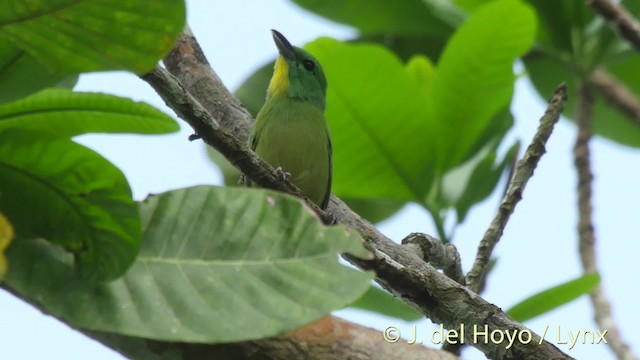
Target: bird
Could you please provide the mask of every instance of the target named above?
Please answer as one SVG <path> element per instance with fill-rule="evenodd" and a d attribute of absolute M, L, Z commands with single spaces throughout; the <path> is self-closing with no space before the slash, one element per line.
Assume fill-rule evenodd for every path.
<path fill-rule="evenodd" d="M 258 113 L 248 141 L 248 146 L 260 157 L 293 182 L 306 196 L 323 210 L 327 208 L 331 191 L 332 171 L 332 146 L 327 122 L 325 117 L 327 82 L 323 69 L 317 59 L 304 49 L 294 46 L 277 30 L 271 30 L 274 41 L 279 53 L 274 66 L 274 72 L 268 87 L 265 103 Z M 248 186 L 253 185 L 247 180 Z"/>

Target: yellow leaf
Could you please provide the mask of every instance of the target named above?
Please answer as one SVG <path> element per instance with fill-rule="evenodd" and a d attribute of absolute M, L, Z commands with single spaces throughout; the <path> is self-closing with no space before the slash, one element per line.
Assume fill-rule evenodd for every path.
<path fill-rule="evenodd" d="M 1 212 L 0 214 L 0 281 L 2 281 L 7 270 L 7 262 L 6 258 L 3 251 L 7 248 L 14 236 L 14 232 L 13 228 L 9 222 Z"/>

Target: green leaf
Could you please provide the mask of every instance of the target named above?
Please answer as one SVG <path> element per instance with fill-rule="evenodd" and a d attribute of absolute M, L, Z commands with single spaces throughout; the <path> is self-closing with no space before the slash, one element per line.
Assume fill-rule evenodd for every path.
<path fill-rule="evenodd" d="M 457 222 L 462 223 L 471 207 L 488 197 L 495 189 L 506 167 L 515 157 L 518 144 L 516 143 L 509 150 L 505 156 L 496 163 L 497 154 L 496 145 L 489 145 L 465 163 L 457 167 L 446 173 L 442 180 L 442 190 L 443 200 L 447 207 L 455 207 L 457 214 Z"/>
<path fill-rule="evenodd" d="M 0 40 L 0 104 L 13 101 L 36 92 L 42 89 L 56 85 L 68 79 L 67 76 L 59 74 L 53 73 L 24 51 L 5 40 Z"/>
<path fill-rule="evenodd" d="M 476 12 L 455 34 L 447 46 L 434 73 L 425 65 L 424 76 L 416 76 L 414 59 L 406 68 L 387 50 L 371 45 L 349 45 L 326 39 L 320 39 L 307 45 L 308 49 L 317 56 L 329 80 L 327 115 L 334 143 L 334 162 L 336 170 L 334 180 L 334 192 L 340 196 L 352 198 L 382 198 L 422 202 L 439 168 L 444 170 L 454 167 L 470 157 L 482 145 L 479 140 L 493 137 L 496 127 L 492 121 L 498 113 L 508 105 L 512 97 L 514 78 L 512 68 L 514 60 L 528 49 L 535 35 L 535 15 L 529 8 L 516 1 L 497 1 Z M 508 27 L 496 18 L 508 18 Z M 365 153 L 369 156 L 353 156 Z"/>
<path fill-rule="evenodd" d="M 198 186 L 149 197 L 139 206 L 145 234 L 138 258 L 126 274 L 116 281 L 92 287 L 76 279 L 69 267 L 70 258 L 59 261 L 60 255 L 56 249 L 37 241 L 17 241 L 8 254 L 13 266 L 7 277 L 8 284 L 26 299 L 35 300 L 48 312 L 80 328 L 168 341 L 219 343 L 261 338 L 280 334 L 321 318 L 333 310 L 342 308 L 359 298 L 369 287 L 373 275 L 339 264 L 338 253 L 347 252 L 363 257 L 369 257 L 360 239 L 353 233 L 340 226 L 325 227 L 298 198 L 259 189 Z"/>
<path fill-rule="evenodd" d="M 329 125 L 334 146 L 334 170 L 333 191 L 339 196 L 349 198 L 373 198 L 403 200 L 419 199 L 430 184 L 435 156 L 434 138 L 438 135 L 431 131 L 432 125 L 427 118 L 427 97 L 422 91 L 423 87 L 394 54 L 379 45 L 363 44 L 351 45 L 322 37 L 306 46 L 319 60 L 329 80 L 326 115 Z"/>
<path fill-rule="evenodd" d="M 502 0 L 489 3 L 474 13 L 453 35 L 440 58 L 433 81 L 430 100 L 434 118 L 441 120 L 433 123 L 437 126 L 434 130 L 440 135 L 436 140 L 438 152 L 438 163 L 442 169 L 447 170 L 473 155 L 473 149 L 477 147 L 477 139 L 492 128 L 494 117 L 511 102 L 515 78 L 512 69 L 514 61 L 531 47 L 536 33 L 536 21 L 535 14 L 529 7 L 518 1 Z"/>
<path fill-rule="evenodd" d="M 581 28 L 593 18 L 592 11 L 583 3 L 570 1 L 544 0 L 527 0 L 526 2 L 535 9 L 539 19 L 540 25 L 537 38 L 540 46 L 565 54 L 573 54 L 575 50 L 574 38 L 576 33 L 582 31 Z"/>
<path fill-rule="evenodd" d="M 592 291 L 600 281 L 600 276 L 596 273 L 590 273 L 538 293 L 520 302 L 507 310 L 507 314 L 516 320 L 522 322 L 533 318 L 557 308 L 579 297 Z"/>
<path fill-rule="evenodd" d="M 0 3 L 0 39 L 8 39 L 16 46 L 24 50 L 53 72 L 68 75 L 83 72 L 106 70 L 129 70 L 139 74 L 149 71 L 171 47 L 184 26 L 185 20 L 185 5 L 183 0 L 150 1 L 142 0 L 37 0 L 26 2 L 22 0 L 5 0 Z"/>
<path fill-rule="evenodd" d="M 458 215 L 458 222 L 462 222 L 471 206 L 487 197 L 495 188 L 505 167 L 507 159 L 511 160 L 515 155 L 513 147 L 507 153 L 505 157 L 494 166 L 497 155 L 497 150 L 503 138 L 513 125 L 513 117 L 508 107 L 493 117 L 491 131 L 487 131 L 477 142 L 480 148 L 474 149 L 472 157 L 461 164 L 448 171 L 443 175 L 439 184 L 440 191 L 436 194 L 441 196 L 434 201 L 438 204 L 433 205 L 434 199 L 427 199 L 432 208 L 440 209 L 451 207 L 455 207 Z"/>
<path fill-rule="evenodd" d="M 375 286 L 371 286 L 364 295 L 354 302 L 351 307 L 376 313 L 391 317 L 398 318 L 407 321 L 414 321 L 423 318 L 424 316 L 408 305 L 401 300 L 393 296 L 389 293 Z"/>
<path fill-rule="evenodd" d="M 372 199 L 350 198 L 342 198 L 343 201 L 355 212 L 360 216 L 372 223 L 378 223 L 391 217 L 404 207 L 405 202 L 386 199 Z"/>
<path fill-rule="evenodd" d="M 636 18 L 638 18 L 640 14 L 640 2 L 633 0 L 622 0 L 621 2 L 621 6 L 623 6 L 630 14 Z"/>
<path fill-rule="evenodd" d="M 495 0 L 453 0 L 456 6 L 457 6 L 462 9 L 466 12 L 468 13 L 472 13 L 483 6 L 484 5 Z"/>
<path fill-rule="evenodd" d="M 0 203 L 0 211 L 4 212 L 14 226 L 17 236 L 21 238 L 43 238 L 63 247 L 75 255 L 80 272 L 89 280 L 95 282 L 113 279 L 124 273 L 134 260 L 138 250 L 141 237 L 140 220 L 128 183 L 121 171 L 95 152 L 67 139 L 53 137 L 46 133 L 13 129 L 0 131 L 0 192 L 2 196 Z"/>
<path fill-rule="evenodd" d="M 83 93 L 62 89 L 47 89 L 27 98 L 0 106 L 0 130 L 10 128 L 18 128 L 45 131 L 59 136 L 68 137 L 91 132 L 96 133 L 126 133 L 159 134 L 177 131 L 179 127 L 175 121 L 169 116 L 147 104 L 111 95 L 96 93 Z"/>
<path fill-rule="evenodd" d="M 462 19 L 462 15 L 457 9 L 447 2 L 432 0 L 407 0 L 394 2 L 383 0 L 292 0 L 298 5 L 319 15 L 334 21 L 356 27 L 363 33 L 406 35 L 433 35 L 446 38 L 452 33 L 455 27 Z"/>

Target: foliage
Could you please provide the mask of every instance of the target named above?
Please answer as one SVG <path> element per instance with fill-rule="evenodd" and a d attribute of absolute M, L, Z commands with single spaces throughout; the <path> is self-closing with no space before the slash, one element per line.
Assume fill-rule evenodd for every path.
<path fill-rule="evenodd" d="M 568 118 L 572 119 L 571 114 L 575 113 L 575 96 L 578 86 L 589 80 L 595 70 L 605 70 L 624 86 L 636 94 L 640 91 L 640 79 L 637 75 L 640 70 L 640 59 L 626 41 L 622 40 L 607 23 L 594 16 L 592 11 L 581 3 L 567 2 L 558 3 L 552 0 L 534 1 L 530 2 L 538 11 L 545 30 L 538 33 L 539 52 L 531 54 L 523 59 L 530 78 L 541 96 L 545 96 L 559 81 L 566 81 L 569 86 Z M 618 107 L 601 97 L 597 97 L 595 102 L 593 132 L 621 144 L 634 147 L 640 147 L 640 127 L 630 121 L 629 116 Z M 626 0 L 620 3 L 637 16 L 640 12 L 639 2 Z"/>
<path fill-rule="evenodd" d="M 600 281 L 599 275 L 594 273 L 590 273 L 569 281 L 550 288 L 533 295 L 513 306 L 506 311 L 508 315 L 519 321 L 526 321 L 540 315 L 550 311 L 567 303 L 587 293 L 589 293 L 597 286 Z"/>
<path fill-rule="evenodd" d="M 366 259 L 368 255 L 357 236 L 342 227 L 326 227 L 296 199 L 282 194 L 238 188 L 199 186 L 151 196 L 139 204 L 143 233 L 142 247 L 134 263 L 124 276 L 115 281 L 96 286 L 79 279 L 73 270 L 73 260 L 69 255 L 39 239 L 19 239 L 8 251 L 13 266 L 6 279 L 7 283 L 22 296 L 39 301 L 46 311 L 80 328 L 168 341 L 202 342 L 213 343 L 239 341 L 277 335 L 323 317 L 331 310 L 344 307 L 359 297 L 369 286 L 372 275 L 339 265 L 337 253 L 348 252 Z M 258 217 L 269 221 L 256 222 Z"/>
<path fill-rule="evenodd" d="M 499 1 L 488 5 L 463 24 L 448 41 L 436 65 L 427 57 L 415 53 L 405 64 L 392 52 L 380 45 L 359 43 L 351 45 L 327 39 L 320 39 L 305 46 L 319 59 L 329 80 L 327 119 L 332 133 L 335 173 L 333 191 L 339 196 L 349 199 L 415 202 L 430 210 L 442 241 L 451 240 L 443 228 L 447 209 L 457 209 L 457 222 L 462 222 L 469 208 L 489 195 L 499 181 L 507 163 L 513 159 L 514 151 L 501 158 L 497 158 L 497 149 L 513 121 L 507 109 L 513 92 L 514 77 L 512 63 L 531 46 L 536 30 L 536 21 L 532 9 L 516 1 Z M 237 90 L 237 95 L 255 111 L 261 105 L 268 79 L 269 68 L 262 68 Z M 472 178 L 490 182 L 476 190 L 467 185 Z M 337 3 L 331 2 L 315 3 L 322 15 L 325 5 Z M 494 20 L 501 14 L 508 22 Z M 371 19 L 370 27 L 377 23 Z"/>
<path fill-rule="evenodd" d="M 337 263 L 338 252 L 366 256 L 359 239 L 344 229 L 323 227 L 297 199 L 259 189 L 196 187 L 166 192 L 136 204 L 123 172 L 100 155 L 74 142 L 71 137 L 87 133 L 163 134 L 179 128 L 170 117 L 149 105 L 109 95 L 71 91 L 80 73 L 120 69 L 143 75 L 165 55 L 184 26 L 185 9 L 183 0 L 149 2 L 140 0 L 34 1 L 5 0 L 0 6 L 0 280 L 10 263 L 3 286 L 78 328 L 160 340 L 216 343 L 261 338 L 293 329 L 348 305 L 404 319 L 414 319 L 421 316 L 387 292 L 370 286 L 371 275 Z M 333 136 L 335 163 L 334 192 L 371 221 L 384 220 L 412 201 L 430 212 L 442 241 L 453 241 L 452 232 L 444 228 L 448 216 L 455 211 L 455 226 L 465 220 L 471 208 L 494 192 L 517 155 L 518 144 L 503 140 L 514 122 L 509 110 L 515 79 L 513 64 L 520 58 L 542 98 L 563 80 L 574 93 L 597 69 L 608 71 L 633 92 L 640 92 L 639 57 L 582 3 L 547 0 L 366 1 L 360 0 L 293 1 L 298 5 L 328 19 L 355 27 L 360 33 L 350 43 L 322 37 L 305 46 L 320 59 L 329 80 L 327 117 Z M 589 275 L 531 296 L 509 310 L 511 315 L 523 321 L 559 306 L 591 290 L 599 280 L 596 275 Z M 595 111 L 595 132 L 627 146 L 640 146 L 640 128 L 617 108 L 598 96 Z M 266 65 L 251 76 L 235 93 L 254 115 L 262 104 L 272 65 Z M 621 3 L 638 15 L 640 6 L 628 0 Z M 225 176 L 235 182 L 237 175 L 230 169 Z"/>
<path fill-rule="evenodd" d="M 12 90 L 0 93 L 0 212 L 0 277 L 6 270 L 5 249 L 15 232 L 16 239 L 6 252 L 11 268 L 4 283 L 18 295 L 76 327 L 153 339 L 195 342 L 226 342 L 271 336 L 304 325 L 356 300 L 369 288 L 371 275 L 339 264 L 337 255 L 342 252 L 368 257 L 358 237 L 340 227 L 324 228 L 300 201 L 285 195 L 249 189 L 195 187 L 150 197 L 139 205 L 133 201 L 129 184 L 120 170 L 100 155 L 70 139 L 74 136 L 89 133 L 162 134 L 179 130 L 175 120 L 149 105 L 106 94 L 70 91 L 81 72 L 123 69 L 140 74 L 150 70 L 171 46 L 184 26 L 185 4 L 179 0 L 151 4 L 137 0 L 30 3 L 29 7 L 18 1 L 0 3 L 3 20 L 0 30 L 0 53 L 4 55 L 0 88 Z M 44 31 L 51 33 L 53 42 L 37 35 Z"/>
<path fill-rule="evenodd" d="M 367 9 L 376 15 L 356 10 L 361 1 L 321 1 L 293 0 L 297 5 L 328 19 L 355 27 L 360 32 L 350 45 L 320 38 L 306 46 L 320 60 L 329 80 L 327 115 L 334 144 L 336 174 L 333 191 L 371 221 L 380 221 L 392 215 L 409 201 L 417 202 L 429 211 L 443 241 L 453 240 L 444 228 L 448 209 L 455 208 L 457 224 L 463 222 L 470 209 L 491 194 L 517 154 L 518 145 L 513 143 L 501 158 L 498 150 L 513 122 L 508 106 L 511 100 L 514 79 L 511 64 L 521 56 L 541 97 L 546 98 L 559 83 L 566 81 L 573 93 L 579 67 L 580 57 L 586 50 L 609 55 L 610 70 L 633 90 L 640 91 L 635 84 L 638 56 L 629 56 L 630 48 L 616 37 L 605 23 L 597 20 L 583 4 L 563 2 L 558 12 L 556 1 L 528 1 L 529 7 L 518 1 L 454 0 L 459 9 L 452 9 L 449 3 L 436 1 L 368 2 Z M 595 132 L 631 146 L 640 139 L 639 128 L 616 108 L 597 98 Z M 272 72 L 272 63 L 257 70 L 235 93 L 254 115 L 262 105 L 266 88 Z M 575 52 L 567 70 L 560 70 L 552 62 L 567 59 L 568 48 Z M 610 115 L 599 113 L 602 105 L 616 112 L 614 120 L 605 127 L 600 125 Z M 567 35 L 575 33 L 600 45 L 592 48 L 593 43 L 577 43 Z M 629 1 L 623 1 L 637 14 L 640 9 Z M 542 26 L 537 28 L 531 9 L 540 19 Z M 354 154 L 374 154 L 375 161 Z M 384 313 L 388 309 L 379 305 L 376 311 Z M 402 15 L 379 18 L 380 14 Z M 370 292 L 364 296 L 378 297 Z M 571 47 L 583 46 L 579 51 Z"/>
<path fill-rule="evenodd" d="M 119 276 L 128 268 L 135 258 L 140 243 L 140 221 L 131 196 L 131 192 L 122 172 L 95 152 L 65 138 L 53 137 L 48 133 L 14 128 L 0 131 L 0 187 L 2 191 L 1 208 L 14 225 L 19 238 L 44 238 L 71 251 L 75 256 L 83 276 L 92 281 L 105 281 Z"/>

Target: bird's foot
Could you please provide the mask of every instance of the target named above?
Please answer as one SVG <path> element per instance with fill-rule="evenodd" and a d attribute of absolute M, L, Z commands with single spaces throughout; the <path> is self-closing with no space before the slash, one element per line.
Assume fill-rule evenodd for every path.
<path fill-rule="evenodd" d="M 275 174 L 283 181 L 291 177 L 291 173 L 287 172 L 284 171 L 281 167 L 277 167 L 275 170 Z"/>
<path fill-rule="evenodd" d="M 336 215 L 334 213 L 327 210 L 325 210 L 326 213 L 328 218 L 327 221 L 328 221 L 327 225 L 337 225 L 338 223 L 338 219 Z"/>

